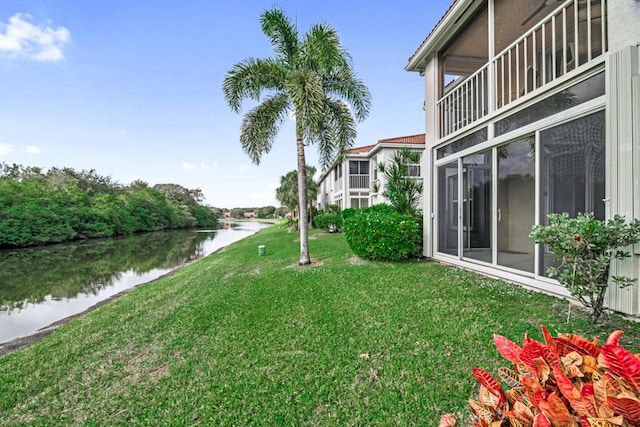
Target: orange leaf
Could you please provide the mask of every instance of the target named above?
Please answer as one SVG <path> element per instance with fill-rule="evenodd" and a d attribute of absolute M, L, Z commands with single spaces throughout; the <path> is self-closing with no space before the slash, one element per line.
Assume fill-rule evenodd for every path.
<path fill-rule="evenodd" d="M 522 381 L 523 385 L 527 392 L 531 401 L 535 402 L 535 398 L 536 394 L 540 392 L 544 392 L 543 388 L 537 379 L 530 378 L 525 376 L 526 377 L 522 377 Z"/>
<path fill-rule="evenodd" d="M 606 365 L 612 372 L 621 376 L 631 387 L 635 388 L 636 392 L 640 393 L 640 361 L 630 352 L 624 348 L 613 344 L 605 344 L 601 349 L 601 354 Z"/>
<path fill-rule="evenodd" d="M 589 422 L 591 427 L 619 427 L 622 425 L 622 421 L 619 423 L 615 423 L 603 418 L 588 418 L 588 422 Z"/>
<path fill-rule="evenodd" d="M 606 344 L 617 345 L 619 345 L 619 341 L 621 336 L 623 332 L 622 330 L 617 330 L 613 332 L 612 332 L 608 338 L 606 342 Z"/>
<path fill-rule="evenodd" d="M 570 334 L 561 334 L 560 336 L 553 339 L 556 344 L 556 348 L 559 355 L 564 355 L 571 351 L 576 351 L 582 355 L 589 355 L 597 359 L 599 352 L 599 348 L 596 344 L 578 335 Z"/>
<path fill-rule="evenodd" d="M 478 417 L 481 422 L 489 422 L 493 421 L 496 416 L 494 409 L 490 407 L 472 399 L 469 399 L 469 403 L 471 411 Z"/>
<path fill-rule="evenodd" d="M 555 343 L 549 331 L 545 326 L 541 326 L 546 345 L 551 349 L 554 351 L 556 350 L 555 345 Z"/>
<path fill-rule="evenodd" d="M 456 418 L 454 414 L 446 414 L 442 415 L 440 420 L 439 427 L 451 427 L 456 425 Z"/>
<path fill-rule="evenodd" d="M 580 392 L 575 386 L 571 380 L 563 373 L 558 364 L 553 364 L 553 371 L 557 384 L 559 390 L 563 396 L 567 398 L 570 402 L 577 399 L 580 399 Z"/>
<path fill-rule="evenodd" d="M 522 385 L 518 373 L 511 369 L 503 367 L 499 367 L 498 370 L 499 375 L 503 382 L 508 386 L 514 388 L 520 387 Z"/>
<path fill-rule="evenodd" d="M 535 418 L 534 420 L 533 427 L 552 427 L 551 423 L 549 421 L 541 411 Z"/>
<path fill-rule="evenodd" d="M 505 399 L 504 393 L 498 380 L 496 379 L 487 372 L 479 368 L 473 368 L 472 372 L 474 376 L 480 384 L 486 388 L 489 392 L 498 398 L 498 400 L 495 406 L 496 408 L 500 408 Z"/>
<path fill-rule="evenodd" d="M 622 415 L 627 422 L 633 426 L 640 426 L 640 401 L 634 398 L 622 397 L 621 398 L 615 397 L 608 397 L 606 403 L 613 409 L 616 414 Z"/>
<path fill-rule="evenodd" d="M 519 361 L 520 354 L 522 350 L 519 346 L 508 339 L 500 335 L 494 334 L 494 342 L 499 353 L 507 360 L 517 365 Z"/>
<path fill-rule="evenodd" d="M 595 398 L 593 398 L 593 385 L 590 383 L 585 384 L 582 388 L 582 390 L 578 390 L 574 383 L 563 373 L 558 364 L 555 364 L 553 368 L 557 386 L 560 392 L 569 402 L 574 411 L 579 415 L 597 417 L 597 411 L 595 407 Z"/>
<path fill-rule="evenodd" d="M 538 402 L 538 406 L 542 412 L 554 427 L 575 427 L 576 425 L 568 409 L 559 397 L 554 394 L 550 394 L 544 397 Z"/>

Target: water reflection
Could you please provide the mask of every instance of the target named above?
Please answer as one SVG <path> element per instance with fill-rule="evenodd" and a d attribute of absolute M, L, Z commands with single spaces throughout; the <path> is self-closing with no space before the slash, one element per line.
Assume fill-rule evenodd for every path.
<path fill-rule="evenodd" d="M 254 233 L 269 225 L 253 222 L 229 223 L 221 230 L 175 231 L 151 233 L 115 239 L 105 239 L 16 250 L 0 251 L 0 342 L 26 335 L 65 317 L 78 313 L 103 300 L 121 291 L 154 279 L 189 261 L 208 255 L 219 249 Z"/>

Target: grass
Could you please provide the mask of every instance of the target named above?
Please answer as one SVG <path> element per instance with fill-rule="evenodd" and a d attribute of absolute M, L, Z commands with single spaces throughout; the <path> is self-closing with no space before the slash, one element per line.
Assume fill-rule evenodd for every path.
<path fill-rule="evenodd" d="M 442 413 L 456 412 L 461 426 L 470 423 L 467 401 L 477 388 L 470 371 L 475 365 L 495 373 L 498 366 L 505 366 L 493 346 L 492 335 L 496 332 L 520 343 L 526 331 L 535 339 L 542 339 L 538 325 L 544 324 L 553 332 L 572 332 L 604 339 L 613 329 L 625 329 L 622 343 L 634 353 L 640 349 L 637 324 L 612 315 L 596 326 L 589 325 L 585 316 L 574 313 L 566 325 L 566 301 L 525 290 L 520 287 L 428 261 L 406 263 L 356 262 L 342 235 L 311 231 L 310 252 L 320 265 L 301 268 L 292 266 L 298 259 L 299 245 L 296 234 L 287 233 L 284 224 L 274 226 L 186 267 L 171 276 L 145 285 L 67 324 L 33 346 L 0 359 L 0 424 L 12 425 L 436 425 Z M 266 244 L 267 256 L 258 256 L 258 245 Z"/>

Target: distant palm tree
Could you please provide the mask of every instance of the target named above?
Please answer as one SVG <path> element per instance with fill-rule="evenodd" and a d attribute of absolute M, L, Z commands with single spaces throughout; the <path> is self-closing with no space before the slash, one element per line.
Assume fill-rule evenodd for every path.
<path fill-rule="evenodd" d="M 270 39 L 276 56 L 265 59 L 248 58 L 235 64 L 224 79 L 223 89 L 226 100 L 233 111 L 240 112 L 242 100 L 252 99 L 261 103 L 246 113 L 241 128 L 240 141 L 244 150 L 255 164 L 259 164 L 262 155 L 270 151 L 279 129 L 288 114 L 295 119 L 300 218 L 307 218 L 307 188 L 305 152 L 305 145 L 317 144 L 321 166 L 327 166 L 346 149 L 353 145 L 356 134 L 356 121 L 363 121 L 368 114 L 370 105 L 370 93 L 364 84 L 354 74 L 351 57 L 341 44 L 336 30 L 325 24 L 315 24 L 300 40 L 297 28 L 280 8 L 264 11 L 260 19 L 263 33 Z M 300 221 L 300 265 L 310 264 L 307 221 Z"/>
<path fill-rule="evenodd" d="M 280 177 L 280 185 L 276 190 L 276 199 L 284 206 L 288 208 L 293 212 L 299 212 L 299 202 L 300 200 L 298 188 L 298 173 L 296 169 Z M 317 197 L 318 185 L 313 178 L 316 172 L 316 168 L 311 166 L 307 166 L 306 169 L 308 202 L 309 212 L 309 217 L 313 218 L 313 201 Z M 309 224 L 313 223 L 311 220 Z"/>

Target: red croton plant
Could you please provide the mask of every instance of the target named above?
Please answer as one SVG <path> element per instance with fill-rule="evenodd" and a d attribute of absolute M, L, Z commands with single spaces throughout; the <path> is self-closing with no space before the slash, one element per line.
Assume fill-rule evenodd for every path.
<path fill-rule="evenodd" d="M 513 364 L 513 368 L 499 368 L 499 377 L 510 388 L 504 391 L 499 381 L 487 372 L 478 368 L 473 368 L 473 375 L 480 384 L 477 400 L 470 399 L 470 407 L 475 416 L 473 427 L 640 427 L 640 355 L 635 355 L 618 344 L 622 331 L 616 331 L 611 334 L 604 345 L 599 345 L 596 338 L 593 342 L 575 334 L 563 334 L 553 338 L 546 328 L 542 327 L 545 343 L 530 339 L 526 334 L 522 347 L 499 335 L 494 335 L 494 340 L 500 354 Z M 445 414 L 440 421 L 440 427 L 455 426 L 455 417 L 451 414 Z"/>

